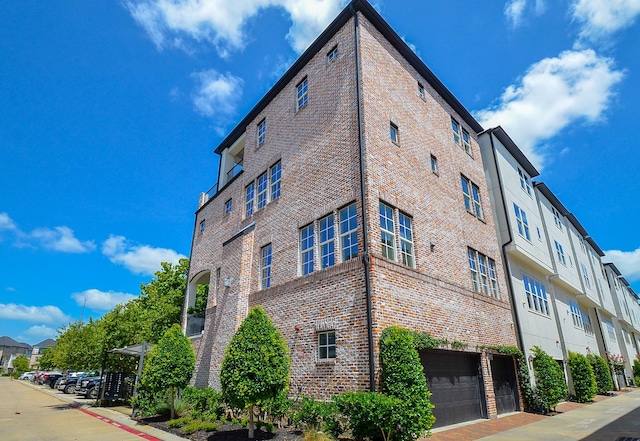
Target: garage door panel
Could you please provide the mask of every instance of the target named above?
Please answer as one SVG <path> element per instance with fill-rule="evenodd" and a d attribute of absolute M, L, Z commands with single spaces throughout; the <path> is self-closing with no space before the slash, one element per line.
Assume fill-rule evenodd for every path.
<path fill-rule="evenodd" d="M 495 355 L 491 361 L 491 366 L 496 402 L 497 413 L 500 414 L 516 411 L 519 407 L 519 399 L 513 358 Z"/>
<path fill-rule="evenodd" d="M 481 385 L 482 380 L 479 375 L 479 355 L 449 351 L 422 351 L 420 355 L 429 387 L 432 393 L 431 402 L 436 406 L 433 410 L 436 421 L 433 427 L 439 427 L 484 417 L 485 413 L 484 396 Z"/>

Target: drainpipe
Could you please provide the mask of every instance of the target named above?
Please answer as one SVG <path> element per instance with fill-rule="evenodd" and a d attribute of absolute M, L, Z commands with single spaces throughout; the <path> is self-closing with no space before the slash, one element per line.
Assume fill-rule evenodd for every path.
<path fill-rule="evenodd" d="M 359 161 L 361 201 L 362 207 L 361 212 L 363 232 L 363 260 L 365 276 L 365 288 L 368 344 L 369 373 L 370 391 L 376 391 L 374 344 L 373 332 L 371 276 L 369 246 L 369 237 L 366 200 L 367 201 L 365 182 L 365 159 L 363 127 L 361 108 L 360 60 L 359 49 L 359 30 L 358 15 L 352 4 L 349 7 L 352 13 L 354 20 L 354 34 L 355 56 L 357 113 L 358 127 Z"/>

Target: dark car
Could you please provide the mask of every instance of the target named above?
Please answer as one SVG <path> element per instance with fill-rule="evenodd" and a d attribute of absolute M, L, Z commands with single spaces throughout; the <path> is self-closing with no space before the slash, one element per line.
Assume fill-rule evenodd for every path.
<path fill-rule="evenodd" d="M 44 375 L 43 379 L 42 384 L 43 385 L 49 386 L 50 388 L 54 388 L 56 381 L 64 375 L 60 373 L 55 373 L 51 372 L 53 373 L 48 373 Z"/>
<path fill-rule="evenodd" d="M 55 387 L 59 390 L 67 394 L 75 393 L 76 383 L 82 378 L 77 376 L 65 376 L 67 377 L 62 377 L 57 380 Z"/>
<path fill-rule="evenodd" d="M 79 395 L 83 395 L 87 398 L 91 398 L 94 399 L 98 398 L 100 388 L 101 384 L 101 379 L 100 375 L 95 377 L 86 377 L 79 380 L 76 384 L 75 393 Z"/>

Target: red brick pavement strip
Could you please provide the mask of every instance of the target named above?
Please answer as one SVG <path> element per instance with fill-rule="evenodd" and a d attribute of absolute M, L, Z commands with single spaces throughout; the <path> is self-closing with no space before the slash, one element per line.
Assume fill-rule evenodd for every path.
<path fill-rule="evenodd" d="M 502 432 L 548 418 L 550 416 L 521 412 L 491 420 L 483 420 L 479 422 L 434 433 L 428 438 L 422 440 L 437 441 L 473 441 L 491 435 Z M 571 411 L 590 404 L 590 403 L 563 402 L 558 405 L 556 409 L 557 413 L 563 413 Z M 593 401 L 597 402 L 605 400 L 612 397 L 608 396 L 597 395 Z M 616 394 L 623 394 L 630 390 L 616 392 Z"/>

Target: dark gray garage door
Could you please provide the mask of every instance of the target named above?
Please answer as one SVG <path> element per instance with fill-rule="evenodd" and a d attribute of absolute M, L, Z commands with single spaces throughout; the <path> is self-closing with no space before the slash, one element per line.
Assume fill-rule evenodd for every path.
<path fill-rule="evenodd" d="M 519 401 L 514 361 L 512 357 L 494 355 L 491 361 L 491 366 L 497 409 L 497 413 L 500 414 L 517 411 L 519 407 Z"/>
<path fill-rule="evenodd" d="M 486 413 L 486 407 L 484 403 L 484 392 L 481 384 L 480 369 L 480 359 L 479 354 L 472 354 L 449 351 L 428 350 L 420 353 L 421 359 L 428 382 L 429 389 L 432 393 L 431 402 L 436 406 L 433 410 L 436 421 L 433 427 L 439 427 L 485 417 Z"/>

